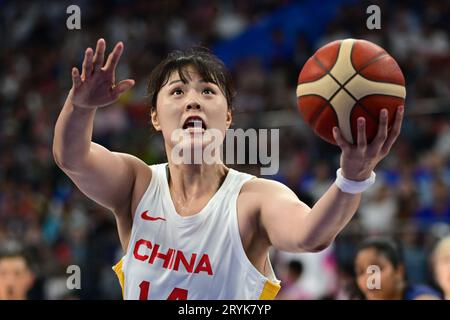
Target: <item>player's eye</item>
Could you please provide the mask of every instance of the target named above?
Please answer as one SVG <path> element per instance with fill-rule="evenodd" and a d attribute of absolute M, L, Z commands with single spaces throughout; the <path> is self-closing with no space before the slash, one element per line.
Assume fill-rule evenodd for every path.
<path fill-rule="evenodd" d="M 183 90 L 180 88 L 175 88 L 171 91 L 171 95 L 179 95 L 183 94 Z"/>
<path fill-rule="evenodd" d="M 207 95 L 211 94 L 214 94 L 215 92 L 213 89 L 209 88 L 205 88 L 202 93 L 205 94 L 209 94 Z"/>

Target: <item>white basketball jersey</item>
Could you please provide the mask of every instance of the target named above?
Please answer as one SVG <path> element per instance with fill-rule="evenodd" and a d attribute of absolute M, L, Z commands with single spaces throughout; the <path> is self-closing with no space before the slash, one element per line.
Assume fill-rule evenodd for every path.
<path fill-rule="evenodd" d="M 267 277 L 260 273 L 248 259 L 242 245 L 239 231 L 236 206 L 238 195 L 243 184 L 254 176 L 231 169 L 219 189 L 200 212 L 192 216 L 182 217 L 176 211 L 170 194 L 166 170 L 167 163 L 150 166 L 152 173 L 151 181 L 135 212 L 131 235 L 126 255 L 113 268 L 119 278 L 122 287 L 124 299 L 196 299 L 273 299 L 281 288 L 275 276 L 268 256 L 267 258 L 269 273 Z"/>

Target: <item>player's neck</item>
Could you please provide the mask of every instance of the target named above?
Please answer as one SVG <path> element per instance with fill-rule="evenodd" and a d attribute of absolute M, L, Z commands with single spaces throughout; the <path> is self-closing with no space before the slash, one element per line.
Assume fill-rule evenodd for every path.
<path fill-rule="evenodd" d="M 205 164 L 197 165 L 177 165 L 169 162 L 168 182 L 171 193 L 176 195 L 178 197 L 188 199 L 196 198 L 208 194 L 214 194 L 219 188 L 226 176 L 228 169 L 224 164 L 217 164 L 209 165 Z"/>

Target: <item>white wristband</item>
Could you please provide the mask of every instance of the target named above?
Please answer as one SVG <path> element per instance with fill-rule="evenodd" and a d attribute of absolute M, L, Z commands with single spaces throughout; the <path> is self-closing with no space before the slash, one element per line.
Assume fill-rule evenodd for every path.
<path fill-rule="evenodd" d="M 335 183 L 338 188 L 342 191 L 346 193 L 348 193 L 355 194 L 360 193 L 366 190 L 374 183 L 376 178 L 376 174 L 372 171 L 371 176 L 367 179 L 363 181 L 355 181 L 347 179 L 343 176 L 341 172 L 342 170 L 343 169 L 339 168 L 336 173 L 336 178 Z"/>

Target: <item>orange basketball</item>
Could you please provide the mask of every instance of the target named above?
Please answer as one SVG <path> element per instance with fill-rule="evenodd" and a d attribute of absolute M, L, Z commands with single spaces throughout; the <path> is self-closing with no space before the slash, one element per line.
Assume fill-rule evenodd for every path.
<path fill-rule="evenodd" d="M 388 111 L 388 128 L 390 129 L 394 122 L 397 107 L 403 104 L 406 94 L 404 77 L 397 63 L 384 49 L 366 40 L 346 39 L 332 42 L 322 47 L 306 62 L 299 75 L 297 90 L 297 101 L 299 110 L 303 118 L 313 129 L 316 134 L 332 144 L 336 144 L 332 134 L 332 128 L 338 125 L 344 138 L 351 143 L 357 143 L 357 120 L 360 116 L 366 119 L 366 132 L 368 143 L 372 141 L 377 131 L 380 111 L 385 107 Z"/>

